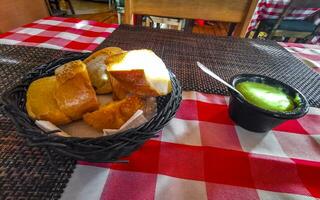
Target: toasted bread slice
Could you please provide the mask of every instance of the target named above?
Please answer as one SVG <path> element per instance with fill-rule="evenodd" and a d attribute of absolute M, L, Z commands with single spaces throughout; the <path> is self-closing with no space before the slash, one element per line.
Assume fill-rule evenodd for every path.
<path fill-rule="evenodd" d="M 99 94 L 106 94 L 112 92 L 112 88 L 109 79 L 106 69 L 106 65 L 105 62 L 106 58 L 113 55 L 118 54 L 123 52 L 121 48 L 115 47 L 108 47 L 103 49 L 102 49 L 92 54 L 87 58 L 84 61 L 85 65 L 86 64 L 90 79 L 98 95 Z"/>
<path fill-rule="evenodd" d="M 33 119 L 50 121 L 52 123 L 56 125 L 60 125 L 70 123 L 71 119 L 61 111 L 54 97 L 54 93 L 56 89 L 57 85 L 56 76 L 49 76 L 51 77 L 46 77 L 33 81 L 30 85 L 27 91 L 27 98 L 26 107 L 28 115 Z"/>
<path fill-rule="evenodd" d="M 169 73 L 165 65 L 161 59 L 154 53 L 150 50 L 134 50 L 111 56 L 106 60 L 107 70 L 111 76 L 115 78 L 119 83 L 131 93 L 141 96 L 156 96 L 165 95 L 171 92 L 172 88 Z"/>
<path fill-rule="evenodd" d="M 84 113 L 90 112 L 98 109 L 99 105 L 97 99 L 96 94 L 91 84 L 87 70 L 85 65 L 82 61 L 78 60 L 77 61 L 73 61 L 63 65 L 56 69 L 55 72 L 57 80 L 57 87 L 55 91 L 54 96 L 60 109 L 69 117 L 73 120 L 81 119 Z"/>
<path fill-rule="evenodd" d="M 132 96 L 124 99 L 120 101 L 114 101 L 102 107 L 98 110 L 91 113 L 88 113 L 83 116 L 83 120 L 88 124 L 98 130 L 109 129 L 118 129 L 139 109 L 141 109 L 144 105 L 144 101 L 140 98 L 136 96 Z"/>

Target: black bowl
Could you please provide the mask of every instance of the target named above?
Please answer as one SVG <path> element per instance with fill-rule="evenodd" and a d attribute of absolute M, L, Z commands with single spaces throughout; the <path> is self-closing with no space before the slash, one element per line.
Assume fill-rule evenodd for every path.
<path fill-rule="evenodd" d="M 231 78 L 231 84 L 235 87 L 239 83 L 246 81 L 263 83 L 269 85 L 277 87 L 281 87 L 286 94 L 294 98 L 297 94 L 300 98 L 299 105 L 295 105 L 295 109 L 291 111 L 287 112 L 278 112 L 266 110 L 262 108 L 256 106 L 248 102 L 242 97 L 238 94 L 230 89 L 228 90 L 231 94 L 229 105 L 229 114 L 232 120 L 238 125 L 248 130 L 256 132 L 265 132 L 269 131 L 273 128 L 282 123 L 288 120 L 293 119 L 299 118 L 303 116 L 307 113 L 309 109 L 309 105 L 306 99 L 303 94 L 296 89 L 282 82 L 272 78 L 265 76 L 261 75 L 247 74 L 241 74 Z"/>

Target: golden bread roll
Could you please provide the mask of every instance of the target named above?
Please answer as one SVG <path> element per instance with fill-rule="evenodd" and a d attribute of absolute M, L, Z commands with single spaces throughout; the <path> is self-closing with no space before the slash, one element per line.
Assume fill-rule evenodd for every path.
<path fill-rule="evenodd" d="M 108 75 L 106 71 L 106 66 L 105 62 L 106 58 L 112 55 L 118 54 L 123 52 L 121 48 L 115 47 L 109 47 L 102 49 L 92 54 L 87 58 L 84 61 L 85 65 L 86 64 L 90 79 L 98 95 L 99 94 L 104 94 L 112 92 L 112 88 L 109 79 Z"/>
<path fill-rule="evenodd" d="M 57 87 L 55 91 L 54 96 L 61 111 L 65 113 L 69 117 L 73 120 L 76 120 L 82 118 L 82 115 L 88 112 L 91 112 L 98 109 L 99 105 L 97 99 L 96 94 L 91 84 L 87 70 L 85 65 L 81 60 L 77 60 L 65 64 L 56 69 L 55 71 L 57 82 Z"/>
<path fill-rule="evenodd" d="M 99 108 L 100 109 L 91 113 L 88 113 L 83 116 L 83 120 L 88 124 L 98 130 L 109 129 L 119 129 L 137 110 L 142 108 L 144 105 L 144 101 L 140 98 L 136 96 L 132 96 L 124 99 L 120 101 L 114 101 L 106 105 Z"/>
<path fill-rule="evenodd" d="M 155 53 L 150 50 L 142 49 L 144 50 L 134 50 L 126 52 L 108 57 L 106 61 L 107 66 L 107 70 L 111 76 L 115 78 L 127 91 L 133 94 L 141 96 L 156 96 L 165 95 L 171 92 L 172 88 L 169 73 L 165 65 L 161 59 Z"/>
<path fill-rule="evenodd" d="M 26 106 L 27 112 L 30 117 L 34 119 L 41 120 L 46 120 L 57 125 L 67 124 L 72 120 L 60 110 L 56 101 L 54 97 L 54 93 L 56 89 L 57 85 L 57 81 L 55 76 L 47 77 L 41 78 L 32 82 L 29 87 L 27 91 L 27 97 Z"/>

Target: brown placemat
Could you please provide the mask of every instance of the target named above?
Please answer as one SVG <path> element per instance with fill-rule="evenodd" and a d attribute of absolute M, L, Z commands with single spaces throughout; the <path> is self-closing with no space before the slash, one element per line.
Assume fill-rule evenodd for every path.
<path fill-rule="evenodd" d="M 56 155 L 52 152 L 54 166 L 52 166 L 47 154 L 47 149 L 28 146 L 26 141 L 23 137 L 19 136 L 15 130 L 13 123 L 5 116 L 4 111 L 0 104 L 0 199 L 59 199 L 73 171 L 75 165 L 75 161 Z M 7 89 L 19 82 L 25 73 L 30 71 L 33 68 L 69 53 L 64 51 L 33 47 L 5 45 L 0 45 L 0 88 L 1 94 Z"/>
<path fill-rule="evenodd" d="M 307 98 L 312 106 L 320 107 L 320 76 L 275 42 L 271 41 L 240 39 L 228 37 L 217 37 L 167 30 L 158 30 L 141 27 L 134 27 L 126 25 L 121 25 L 114 33 L 97 48 L 100 49 L 107 46 L 117 46 L 126 50 L 146 48 L 151 49 L 164 60 L 166 64 L 176 75 L 184 90 L 192 90 L 209 93 L 214 93 L 224 95 L 229 95 L 227 88 L 204 73 L 196 66 L 196 61 L 200 61 L 205 65 L 224 79 L 229 81 L 232 76 L 243 73 L 248 73 L 266 75 L 284 82 L 300 90 Z"/>

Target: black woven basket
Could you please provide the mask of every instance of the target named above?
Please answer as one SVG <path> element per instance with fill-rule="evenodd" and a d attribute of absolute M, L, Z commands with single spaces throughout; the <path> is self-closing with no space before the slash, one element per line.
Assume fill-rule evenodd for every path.
<path fill-rule="evenodd" d="M 5 110 L 8 115 L 14 123 L 19 134 L 27 138 L 30 145 L 43 147 L 49 150 L 53 150 L 58 153 L 75 159 L 93 162 L 117 162 L 120 157 L 127 156 L 133 151 L 139 148 L 144 142 L 150 138 L 159 136 L 157 134 L 169 121 L 174 115 L 180 104 L 182 98 L 181 93 L 182 93 L 180 84 L 173 73 L 169 72 L 172 84 L 172 92 L 165 96 L 157 97 L 157 114 L 148 122 L 136 128 L 127 130 L 113 135 L 93 138 L 62 137 L 55 134 L 56 131 L 46 132 L 38 128 L 32 119 L 28 117 L 25 107 L 26 99 L 26 92 L 31 82 L 39 78 L 54 74 L 54 70 L 61 65 L 70 61 L 79 59 L 84 60 L 89 54 L 72 54 L 35 68 L 23 78 L 21 83 L 3 94 L 2 99 Z"/>

